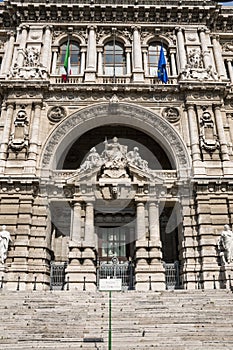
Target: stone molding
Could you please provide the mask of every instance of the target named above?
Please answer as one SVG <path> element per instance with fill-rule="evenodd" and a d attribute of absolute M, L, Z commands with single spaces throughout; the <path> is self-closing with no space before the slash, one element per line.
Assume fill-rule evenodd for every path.
<path fill-rule="evenodd" d="M 41 168 L 46 169 L 56 166 L 53 162 L 59 151 L 59 145 L 64 144 L 67 142 L 66 147 L 71 141 L 71 132 L 74 133 L 74 129 L 81 128 L 86 124 L 88 129 L 92 128 L 98 125 L 97 121 L 100 120 L 102 125 L 116 121 L 118 115 L 120 119 L 118 122 L 125 124 L 137 125 L 147 133 L 148 128 L 158 141 L 165 144 L 171 155 L 176 166 L 177 170 L 185 169 L 188 172 L 191 168 L 191 161 L 185 145 L 177 131 L 171 126 L 169 122 L 147 109 L 126 103 L 118 103 L 108 104 L 104 103 L 88 107 L 76 112 L 60 122 L 48 138 L 43 149 L 41 161 Z M 103 118 L 105 119 L 105 123 L 103 123 Z M 110 115 L 112 119 L 108 119 Z M 124 118 L 122 122 L 122 117 Z"/>

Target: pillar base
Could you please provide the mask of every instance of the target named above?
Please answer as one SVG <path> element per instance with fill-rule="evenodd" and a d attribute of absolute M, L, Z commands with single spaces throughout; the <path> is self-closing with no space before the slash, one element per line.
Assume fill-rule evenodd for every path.
<path fill-rule="evenodd" d="M 95 83 L 96 81 L 96 73 L 94 72 L 85 72 L 85 80 L 83 81 L 88 82 L 90 82 Z"/>
<path fill-rule="evenodd" d="M 66 269 L 66 281 L 68 290 L 91 291 L 96 291 L 96 268 L 95 263 L 96 259 L 95 248 L 92 246 L 84 246 L 79 243 L 75 242 L 70 242 L 69 249 L 70 249 L 69 254 L 69 264 Z"/>

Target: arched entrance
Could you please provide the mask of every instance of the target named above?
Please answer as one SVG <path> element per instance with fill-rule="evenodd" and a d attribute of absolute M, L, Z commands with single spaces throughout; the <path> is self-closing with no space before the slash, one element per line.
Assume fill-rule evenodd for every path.
<path fill-rule="evenodd" d="M 80 283 L 87 278 L 90 284 L 94 282 L 98 262 L 102 260 L 108 262 L 115 253 L 122 262 L 128 260 L 135 260 L 136 286 L 138 290 L 148 288 L 148 280 L 158 289 L 164 289 L 164 274 L 163 261 L 171 263 L 179 258 L 178 241 L 181 236 L 179 222 L 177 218 L 178 191 L 176 179 L 187 181 L 190 169 L 190 162 L 185 146 L 177 133 L 167 121 L 145 109 L 126 104 L 115 103 L 98 105 L 81 110 L 60 123 L 49 138 L 44 150 L 42 160 L 43 169 L 42 177 L 51 175 L 56 183 L 58 177 L 68 195 L 62 206 L 67 209 L 65 214 L 72 219 L 61 221 L 70 223 L 66 230 L 67 234 L 62 235 L 54 222 L 53 241 L 63 240 L 63 245 L 68 243 L 67 255 L 69 262 L 67 270 L 70 280 L 74 284 Z M 106 158 L 106 146 L 107 150 L 120 148 L 121 162 L 124 157 L 124 166 L 119 163 L 115 164 L 115 153 L 113 152 L 110 160 Z M 94 159 L 92 152 L 96 152 L 102 163 L 97 167 L 92 167 L 90 172 L 90 159 Z M 62 200 L 49 197 L 49 201 L 54 205 L 53 213 L 57 213 Z M 136 147 L 139 151 L 138 155 L 140 162 L 136 163 L 134 154 Z M 115 144 L 114 136 L 118 137 Z M 116 165 L 107 165 L 109 162 Z M 147 164 L 145 168 L 142 164 Z"/>

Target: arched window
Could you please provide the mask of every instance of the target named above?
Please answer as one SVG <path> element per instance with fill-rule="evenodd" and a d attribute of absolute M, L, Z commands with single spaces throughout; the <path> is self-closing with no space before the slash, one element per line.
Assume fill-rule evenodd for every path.
<path fill-rule="evenodd" d="M 65 58 L 66 57 L 67 47 L 68 43 L 69 43 L 70 61 L 71 75 L 78 75 L 80 72 L 81 55 L 79 43 L 75 41 L 71 40 L 68 42 L 68 41 L 64 43 L 60 46 L 59 57 L 57 63 L 57 74 L 60 75 L 62 74 L 64 70 L 63 70 Z"/>
<path fill-rule="evenodd" d="M 125 54 L 124 47 L 120 42 L 116 41 L 113 40 L 105 44 L 104 48 L 103 63 L 103 71 L 105 75 L 112 76 L 121 76 L 125 74 L 126 74 L 126 59 Z"/>
<path fill-rule="evenodd" d="M 161 43 L 153 42 L 152 41 L 149 45 L 148 50 L 148 71 L 150 76 L 157 76 L 158 72 L 158 65 L 160 53 L 161 45 Z M 169 59 L 167 53 L 166 47 L 163 46 L 164 55 L 166 60 L 166 68 L 168 73 L 170 73 L 170 68 Z"/>

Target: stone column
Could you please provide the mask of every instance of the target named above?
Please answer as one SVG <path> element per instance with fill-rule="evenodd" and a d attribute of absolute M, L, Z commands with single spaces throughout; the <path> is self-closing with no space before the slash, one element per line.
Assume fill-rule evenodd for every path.
<path fill-rule="evenodd" d="M 170 49 L 170 53 L 171 67 L 171 74 L 172 76 L 176 76 L 177 74 L 176 62 L 175 57 L 175 52 L 173 48 L 171 51 Z"/>
<path fill-rule="evenodd" d="M 150 202 L 149 205 L 149 223 L 150 237 L 150 241 L 151 241 L 155 242 L 160 241 L 160 233 L 159 214 L 159 209 L 158 202 Z"/>
<path fill-rule="evenodd" d="M 97 70 L 98 72 L 98 76 L 102 76 L 103 74 L 103 47 L 99 47 L 97 50 L 98 54 L 98 66 Z"/>
<path fill-rule="evenodd" d="M 232 117 L 231 113 L 227 113 L 226 115 L 229 127 L 230 139 L 230 141 L 229 146 L 230 146 L 229 150 L 229 154 L 232 155 L 233 155 L 233 115 Z"/>
<path fill-rule="evenodd" d="M 133 26 L 133 43 L 132 48 L 133 46 L 133 52 L 132 59 L 133 57 L 132 63 L 133 61 L 133 81 L 137 82 L 140 81 L 144 81 L 143 72 L 142 57 L 141 42 L 139 28 L 135 26 L 134 28 Z"/>
<path fill-rule="evenodd" d="M 148 68 L 148 59 L 147 52 L 147 48 L 144 48 L 142 52 L 143 52 L 143 56 L 144 70 L 145 77 L 148 77 L 149 73 Z"/>
<path fill-rule="evenodd" d="M 31 127 L 31 133 L 30 142 L 29 155 L 28 159 L 29 161 L 28 165 L 31 166 L 36 166 L 38 150 L 39 136 L 40 120 L 41 116 L 41 112 L 42 106 L 41 102 L 35 102 L 34 105 L 34 112 L 33 123 L 30 125 L 33 125 L 33 127 Z"/>
<path fill-rule="evenodd" d="M 80 74 L 82 75 L 84 74 L 86 61 L 86 47 L 82 46 L 81 47 L 81 59 Z"/>
<path fill-rule="evenodd" d="M 96 246 L 97 243 L 96 240 L 94 226 L 94 210 L 93 203 L 91 202 L 87 202 L 86 204 L 86 208 L 85 227 L 85 244 L 87 244 L 87 243 L 91 246 L 97 247 Z"/>
<path fill-rule="evenodd" d="M 185 69 L 187 62 L 185 46 L 184 38 L 183 33 L 183 31 L 181 27 L 177 28 L 176 29 L 177 33 L 177 37 L 178 53 L 179 60 L 180 66 L 180 71 L 183 71 Z"/>
<path fill-rule="evenodd" d="M 157 203 L 153 202 L 149 202 L 149 218 L 150 240 L 147 240 L 146 235 L 145 212 L 145 204 L 142 202 L 137 202 L 137 231 L 136 252 L 135 257 L 136 265 L 135 272 L 136 290 L 141 291 L 149 291 L 149 283 L 152 290 L 165 290 L 165 277 L 163 264 L 161 262 L 162 257 L 161 250 L 161 245 L 159 231 L 159 212 Z"/>
<path fill-rule="evenodd" d="M 221 156 L 223 161 L 227 161 L 229 160 L 229 156 L 226 138 L 224 128 L 222 118 L 221 107 L 222 106 L 217 104 L 213 106 L 214 110 L 215 117 L 217 130 L 221 149 Z"/>
<path fill-rule="evenodd" d="M 50 66 L 50 62 L 51 42 L 51 28 L 48 24 L 45 28 L 44 38 L 43 49 L 43 53 L 42 57 L 41 62 L 44 68 L 45 67 L 49 72 Z"/>
<path fill-rule="evenodd" d="M 79 202 L 75 202 L 73 206 L 71 226 L 71 240 L 77 242 L 81 242 L 81 203 Z"/>
<path fill-rule="evenodd" d="M 126 55 L 126 74 L 130 76 L 131 74 L 131 48 L 127 48 L 125 49 Z"/>
<path fill-rule="evenodd" d="M 88 27 L 89 31 L 88 39 L 87 58 L 87 62 L 85 76 L 85 81 L 91 82 L 95 82 L 96 74 L 96 31 L 95 33 L 96 27 L 92 25 Z"/>
<path fill-rule="evenodd" d="M 6 46 L 6 49 L 2 64 L 1 73 L 2 74 L 7 74 L 9 71 L 12 63 L 12 59 L 14 50 L 15 37 L 15 33 L 12 31 L 8 33 L 10 37 L 9 36 L 9 40 Z"/>
<path fill-rule="evenodd" d="M 220 77 L 226 79 L 226 72 L 223 59 L 221 52 L 222 52 L 221 47 L 219 43 L 218 38 L 217 36 L 212 36 L 212 40 L 213 48 L 214 57 L 218 74 Z"/>
<path fill-rule="evenodd" d="M 2 141 L 0 151 L 0 160 L 6 160 L 8 146 L 11 129 L 12 121 L 14 109 L 14 103 L 10 103 L 8 104 L 7 105 L 6 116 L 4 124 L 4 127 L 2 137 Z"/>
<path fill-rule="evenodd" d="M 231 84 L 233 84 L 233 72 L 232 59 L 228 58 L 227 61 L 228 70 L 230 78 Z"/>
<path fill-rule="evenodd" d="M 209 51 L 206 39 L 206 31 L 204 27 L 200 28 L 199 33 L 201 45 L 203 58 L 204 66 L 205 70 L 206 69 L 211 65 Z"/>
<path fill-rule="evenodd" d="M 188 116 L 189 130 L 191 146 L 191 151 L 193 162 L 200 161 L 201 159 L 200 149 L 199 144 L 199 136 L 197 123 L 197 119 L 196 114 L 194 109 L 194 105 L 188 104 L 190 105 L 187 105 Z"/>
<path fill-rule="evenodd" d="M 74 289 L 79 290 L 83 290 L 84 282 L 85 280 L 85 287 L 87 291 L 96 291 L 96 268 L 95 264 L 96 258 L 96 239 L 94 229 L 94 211 L 93 202 L 89 199 L 87 199 L 86 205 L 85 230 L 85 240 L 82 242 L 80 242 L 81 236 L 81 206 L 79 202 L 75 202 L 74 207 L 72 225 L 72 239 L 69 243 L 69 260 L 70 262 L 66 270 L 67 279 L 69 277 L 70 290 Z"/>
<path fill-rule="evenodd" d="M 146 233 L 145 216 L 145 204 L 142 202 L 137 202 L 137 216 L 136 220 L 137 236 L 137 240 L 140 241 L 145 241 L 146 239 Z"/>
<path fill-rule="evenodd" d="M 54 46 L 52 49 L 52 68 L 51 72 L 54 76 L 56 74 L 57 62 L 58 55 L 59 49 L 59 47 L 58 46 Z"/>
<path fill-rule="evenodd" d="M 26 26 L 22 26 L 21 38 L 20 39 L 20 44 L 18 52 L 17 63 L 19 67 L 22 67 L 24 63 L 24 50 L 26 46 L 27 37 L 28 33 L 28 27 Z"/>

